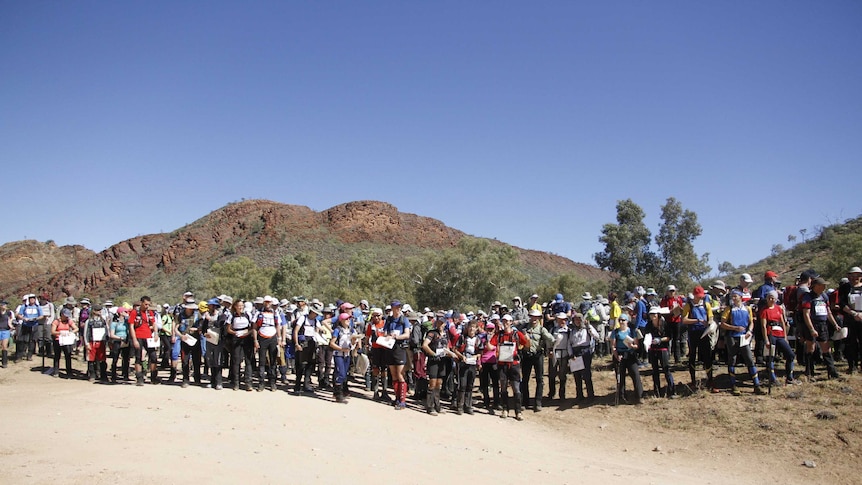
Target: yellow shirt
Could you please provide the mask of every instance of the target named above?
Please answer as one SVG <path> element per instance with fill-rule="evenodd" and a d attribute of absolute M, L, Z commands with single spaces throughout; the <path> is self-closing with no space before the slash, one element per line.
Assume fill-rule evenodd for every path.
<path fill-rule="evenodd" d="M 614 324 L 613 329 L 617 329 L 619 326 L 618 320 L 622 313 L 621 307 L 615 299 L 614 301 L 610 302 L 610 318 Z"/>

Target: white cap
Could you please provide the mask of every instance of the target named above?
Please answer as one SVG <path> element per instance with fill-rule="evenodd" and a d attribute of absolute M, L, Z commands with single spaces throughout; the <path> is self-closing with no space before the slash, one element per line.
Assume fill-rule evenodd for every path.
<path fill-rule="evenodd" d="M 508 314 L 504 314 L 502 318 L 503 321 L 512 321 L 513 319 L 514 318 L 510 315 Z"/>
<path fill-rule="evenodd" d="M 749 283 L 753 282 L 753 280 L 750 274 L 746 273 L 743 273 L 741 276 L 741 280 L 746 282 Z"/>

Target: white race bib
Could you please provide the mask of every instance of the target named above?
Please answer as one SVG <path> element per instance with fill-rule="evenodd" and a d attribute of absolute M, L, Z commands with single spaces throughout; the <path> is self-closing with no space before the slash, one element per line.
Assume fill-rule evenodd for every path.
<path fill-rule="evenodd" d="M 92 340 L 95 341 L 102 341 L 105 339 L 106 333 L 106 329 L 104 328 L 93 328 L 92 331 Z"/>
<path fill-rule="evenodd" d="M 197 342 L 197 339 L 191 336 L 186 334 L 181 337 L 182 341 L 187 345 L 190 346 L 195 346 Z"/>
<path fill-rule="evenodd" d="M 266 338 L 268 338 L 272 337 L 276 334 L 276 330 L 275 327 L 269 326 L 262 326 L 259 331 L 262 336 Z"/>
<path fill-rule="evenodd" d="M 67 346 L 75 344 L 75 335 L 68 331 L 62 331 L 59 335 L 58 341 L 60 346 Z"/>
<path fill-rule="evenodd" d="M 815 306 L 815 314 L 820 317 L 826 317 L 828 312 L 827 313 L 828 307 L 824 304 L 819 304 Z"/>
<path fill-rule="evenodd" d="M 235 332 L 235 336 L 238 338 L 241 338 L 246 336 L 247 334 L 248 336 L 248 329 L 244 329 L 240 330 L 236 330 Z"/>
<path fill-rule="evenodd" d="M 157 336 L 153 338 L 148 338 L 147 341 L 147 347 L 152 349 L 159 348 L 160 344 L 160 340 Z"/>

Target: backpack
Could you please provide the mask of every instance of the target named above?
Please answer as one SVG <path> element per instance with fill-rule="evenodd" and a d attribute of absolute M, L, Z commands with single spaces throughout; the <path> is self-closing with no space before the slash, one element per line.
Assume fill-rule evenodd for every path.
<path fill-rule="evenodd" d="M 601 317 L 597 311 L 595 306 L 590 306 L 589 310 L 588 310 L 584 316 L 588 322 L 597 323 L 601 322 Z"/>
<path fill-rule="evenodd" d="M 798 287 L 795 285 L 788 285 L 785 289 L 782 297 L 785 307 L 788 312 L 795 312 L 798 307 Z"/>
<path fill-rule="evenodd" d="M 427 330 L 424 325 L 419 324 L 412 326 L 409 341 L 411 348 L 415 350 L 421 347 L 425 337 Z"/>

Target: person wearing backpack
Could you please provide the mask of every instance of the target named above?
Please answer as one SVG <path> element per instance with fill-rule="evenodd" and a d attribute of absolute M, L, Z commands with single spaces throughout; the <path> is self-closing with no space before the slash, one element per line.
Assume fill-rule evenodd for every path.
<path fill-rule="evenodd" d="M 591 365 L 596 341 L 599 335 L 589 323 L 584 321 L 583 315 L 575 312 L 572 316 L 572 327 L 569 333 L 567 342 L 569 358 L 573 360 L 573 372 L 576 389 L 576 397 L 579 402 L 585 398 L 584 391 L 586 389 L 586 399 L 591 400 L 595 398 L 593 383 Z M 562 383 L 565 379 L 565 373 L 561 379 L 561 399 L 565 399 L 564 387 Z M 568 365 L 565 361 L 562 366 Z M 578 361 L 583 364 L 578 366 Z"/>
<path fill-rule="evenodd" d="M 529 315 L 531 320 L 529 327 L 523 330 L 530 342 L 529 346 L 524 348 L 521 362 L 523 377 L 520 383 L 522 399 L 524 407 L 528 406 L 530 397 L 529 392 L 529 381 L 533 370 L 535 374 L 534 412 L 540 412 L 542 408 L 542 400 L 544 388 L 544 359 L 546 349 L 553 346 L 554 338 L 544 326 L 541 312 L 532 311 Z"/>
<path fill-rule="evenodd" d="M 352 315 L 348 313 L 340 313 L 337 319 L 337 323 L 332 333 L 332 337 L 329 343 L 329 347 L 333 350 L 333 357 L 335 369 L 334 385 L 333 390 L 334 398 L 337 403 L 346 403 L 346 388 L 348 368 L 350 364 L 351 352 L 354 349 L 362 335 L 351 330 L 352 320 Z"/>
<path fill-rule="evenodd" d="M 501 418 L 507 418 L 511 409 L 508 394 L 508 387 L 512 387 L 514 404 L 515 419 L 519 421 L 523 420 L 522 414 L 521 379 L 521 371 L 519 349 L 529 348 L 530 340 L 518 330 L 513 328 L 511 315 L 505 314 L 502 318 L 504 328 L 491 338 L 491 343 L 496 349 L 496 357 L 500 372 L 501 401 L 503 402 L 503 410 L 500 415 Z"/>
<path fill-rule="evenodd" d="M 832 314 L 826 293 L 826 281 L 820 277 L 816 277 L 811 282 L 811 291 L 805 295 L 800 302 L 799 308 L 803 316 L 802 335 L 805 340 L 806 364 L 806 375 L 810 380 L 814 381 L 814 366 L 813 355 L 815 346 L 819 346 L 823 361 L 827 368 L 827 374 L 829 378 L 837 378 L 838 376 L 831 351 L 829 337 L 829 330 L 830 326 L 836 330 L 841 330 Z"/>
<path fill-rule="evenodd" d="M 555 317 L 555 324 L 551 334 L 553 335 L 555 342 L 551 351 L 548 357 L 548 383 L 549 391 L 547 397 L 549 399 L 554 399 L 557 388 L 557 382 L 559 382 L 559 396 L 562 401 L 566 398 L 566 384 L 568 373 L 568 362 L 570 354 L 569 349 L 569 339 L 570 329 L 568 325 L 568 316 L 564 313 L 558 313 Z"/>
<path fill-rule="evenodd" d="M 446 374 L 451 358 L 457 356 L 449 349 L 448 334 L 445 328 L 446 321 L 445 317 L 434 319 L 434 325 L 426 334 L 421 348 L 427 359 L 427 372 L 429 380 L 429 389 L 426 399 L 426 412 L 432 416 L 437 416 L 442 410 L 440 399 L 441 386 Z"/>
<path fill-rule="evenodd" d="M 413 366 L 414 390 L 413 399 L 420 400 L 426 399 L 428 391 L 428 378 L 426 370 L 427 362 L 427 356 L 422 350 L 422 344 L 426 334 L 433 326 L 434 319 L 431 319 L 421 323 L 413 325 L 411 329 L 409 344 L 413 354 Z"/>
<path fill-rule="evenodd" d="M 407 348 L 409 343 L 411 324 L 407 317 L 402 312 L 402 303 L 395 299 L 390 303 L 392 314 L 385 319 L 384 330 L 387 336 L 395 340 L 393 347 L 387 351 L 389 371 L 392 377 L 395 396 L 394 409 L 399 410 L 406 408 L 407 383 L 404 374 L 404 367 L 407 362 Z"/>
<path fill-rule="evenodd" d="M 683 305 L 682 323 L 688 327 L 689 346 L 688 365 L 692 390 L 698 390 L 700 386 L 700 381 L 696 379 L 696 363 L 699 357 L 703 364 L 703 369 L 707 376 L 707 387 L 713 392 L 717 392 L 713 378 L 713 355 L 710 337 L 706 333 L 714 317 L 712 305 L 707 300 L 707 296 L 703 287 L 699 285 L 693 289 L 693 299 Z"/>
<path fill-rule="evenodd" d="M 474 414 L 473 409 L 473 391 L 477 368 L 480 355 L 480 340 L 476 333 L 477 327 L 475 322 L 471 320 L 466 326 L 456 343 L 453 350 L 457 358 L 458 380 L 459 387 L 458 388 L 456 402 L 456 414 L 462 414 L 462 411 L 470 415 Z"/>
<path fill-rule="evenodd" d="M 498 330 L 499 316 L 495 314 L 491 316 L 489 321 L 485 325 L 484 332 L 480 334 L 480 346 L 481 354 L 480 361 L 481 367 L 479 376 L 480 388 L 483 398 L 483 405 L 490 415 L 495 414 L 495 410 L 501 407 L 500 397 L 499 376 L 499 369 L 497 365 L 496 350 L 496 346 L 491 343 Z M 493 396 L 493 402 L 490 400 Z"/>
<path fill-rule="evenodd" d="M 87 380 L 99 379 L 102 382 L 108 382 L 106 357 L 107 337 L 108 323 L 101 317 L 101 306 L 97 305 L 93 307 L 93 311 L 85 322 L 83 334 L 88 366 Z"/>
<path fill-rule="evenodd" d="M 625 382 L 626 374 L 630 374 L 635 390 L 635 404 L 642 404 L 643 387 L 638 370 L 637 348 L 638 340 L 635 333 L 629 327 L 630 315 L 624 312 L 619 317 L 619 327 L 612 332 L 611 338 L 613 353 L 613 362 L 617 369 L 618 377 L 618 383 L 617 394 L 624 402 L 628 402 L 625 396 Z"/>
<path fill-rule="evenodd" d="M 652 306 L 649 311 L 650 322 L 647 327 L 647 331 L 651 336 L 651 343 L 648 350 L 649 359 L 652 369 L 653 388 L 656 397 L 662 397 L 666 396 L 671 399 L 676 398 L 675 389 L 675 385 L 669 362 L 670 333 L 668 329 L 668 325 L 662 314 L 667 309 L 657 306 Z M 666 392 L 662 395 L 660 383 L 660 373 L 664 374 L 667 386 Z M 695 297 L 698 293 L 695 289 Z M 692 346 L 692 352 L 694 352 L 694 346 Z M 710 371 L 710 382 L 711 380 L 711 369 Z"/>
<path fill-rule="evenodd" d="M 149 296 L 142 296 L 140 302 L 139 308 L 132 310 L 129 314 L 129 323 L 132 329 L 133 335 L 131 340 L 135 351 L 135 360 L 136 386 L 144 386 L 144 374 L 142 366 L 145 353 L 149 364 L 151 384 L 156 385 L 160 383 L 157 367 L 157 346 L 148 346 L 148 342 L 157 332 L 157 318 L 155 312 L 150 309 L 151 300 Z"/>
<path fill-rule="evenodd" d="M 848 364 L 848 374 L 852 374 L 856 371 L 859 364 L 862 351 L 862 269 L 857 266 L 850 269 L 847 275 L 849 282 L 840 289 L 839 298 L 839 307 L 844 316 L 844 325 L 849 328 L 845 351 Z"/>

